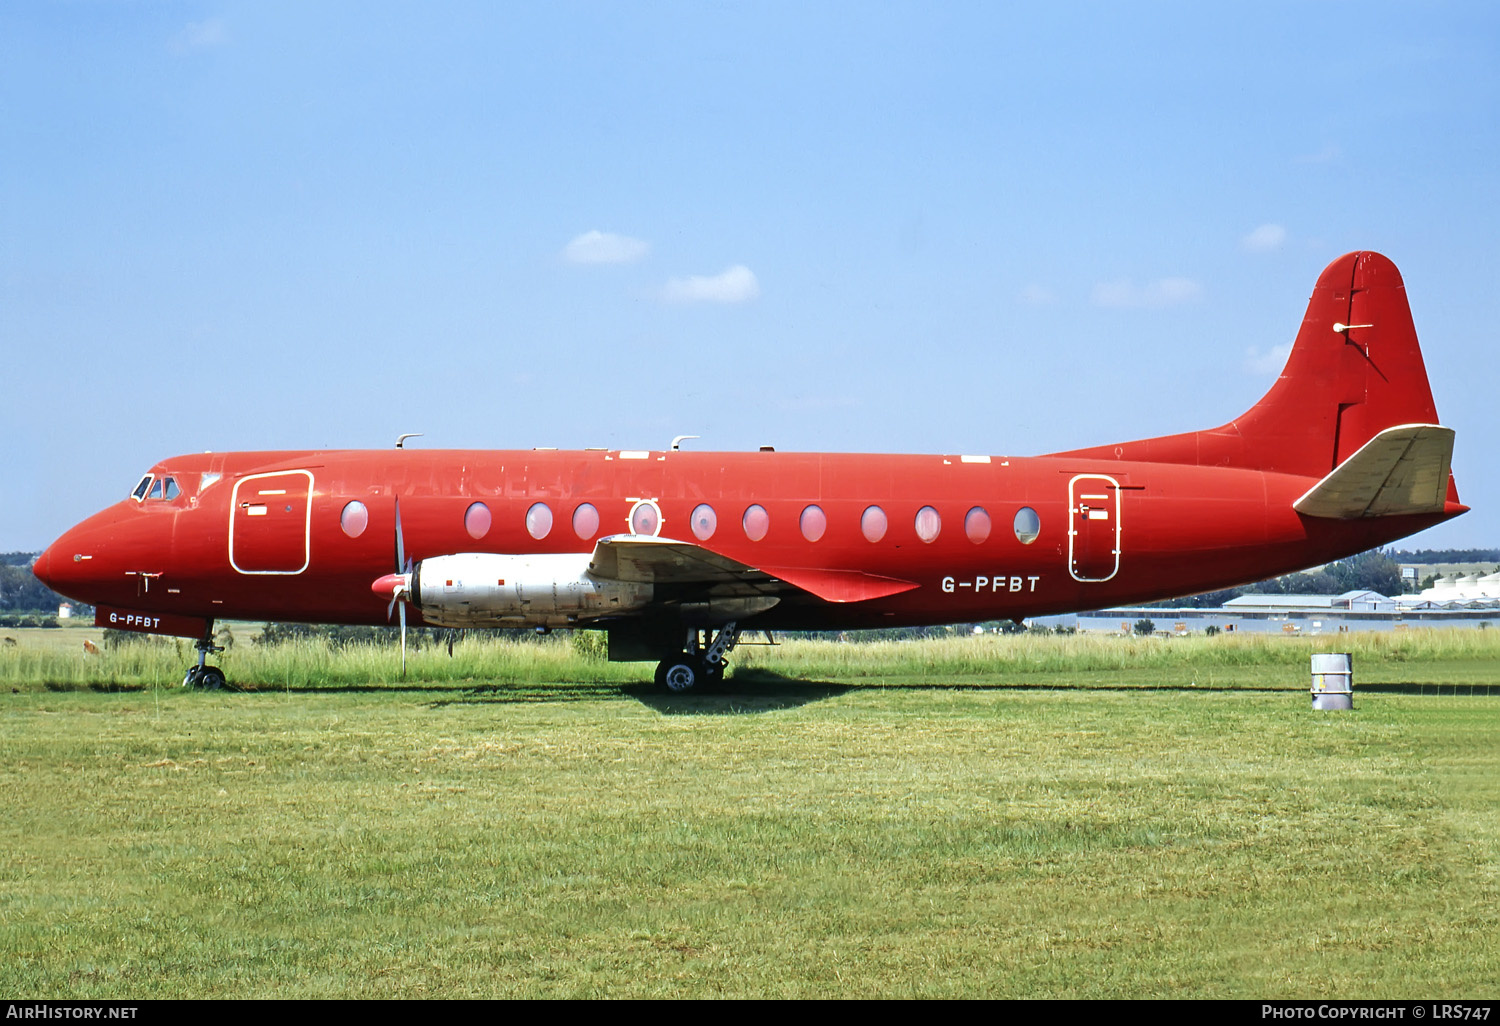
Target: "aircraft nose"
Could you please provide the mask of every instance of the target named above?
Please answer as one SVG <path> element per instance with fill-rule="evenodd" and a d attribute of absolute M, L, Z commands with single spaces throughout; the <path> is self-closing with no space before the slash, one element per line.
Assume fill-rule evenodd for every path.
<path fill-rule="evenodd" d="M 46 586 L 55 591 L 56 589 L 53 585 L 53 574 L 51 563 L 56 545 L 47 548 L 36 559 L 32 567 L 33 575 Z"/>

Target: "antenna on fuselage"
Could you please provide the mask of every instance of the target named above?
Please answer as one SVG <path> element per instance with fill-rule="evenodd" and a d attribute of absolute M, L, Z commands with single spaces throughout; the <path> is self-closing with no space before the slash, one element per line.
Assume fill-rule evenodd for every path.
<path fill-rule="evenodd" d="M 404 448 L 404 443 L 406 439 L 414 437 L 420 437 L 425 433 L 404 433 L 399 436 L 395 447 L 399 449 Z"/>
<path fill-rule="evenodd" d="M 683 441 L 691 439 L 698 439 L 702 436 L 689 434 L 676 436 L 672 439 L 670 447 L 672 451 L 680 451 L 680 445 Z"/>

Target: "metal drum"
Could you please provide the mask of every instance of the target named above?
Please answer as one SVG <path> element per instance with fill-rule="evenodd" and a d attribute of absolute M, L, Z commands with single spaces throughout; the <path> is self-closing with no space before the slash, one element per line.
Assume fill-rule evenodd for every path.
<path fill-rule="evenodd" d="M 1311 655 L 1311 686 L 1312 708 L 1316 710 L 1352 710 L 1352 690 L 1353 686 L 1352 657 L 1350 653 L 1330 653 Z"/>

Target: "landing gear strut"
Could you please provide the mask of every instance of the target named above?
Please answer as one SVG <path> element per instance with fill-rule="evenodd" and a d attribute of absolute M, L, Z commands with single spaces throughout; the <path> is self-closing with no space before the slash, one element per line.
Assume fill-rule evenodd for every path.
<path fill-rule="evenodd" d="M 219 690 L 226 686 L 227 680 L 223 672 L 217 667 L 206 665 L 206 660 L 209 654 L 224 651 L 223 647 L 214 645 L 213 621 L 209 621 L 204 636 L 194 643 L 198 653 L 197 664 L 189 668 L 182 683 L 183 687 L 210 690 Z"/>
<path fill-rule="evenodd" d="M 736 622 L 730 622 L 717 630 L 693 628 L 688 629 L 683 653 L 664 658 L 658 666 L 655 675 L 656 685 L 669 693 L 682 694 L 702 692 L 721 681 L 727 669 L 726 655 L 734 648 L 740 633 Z"/>

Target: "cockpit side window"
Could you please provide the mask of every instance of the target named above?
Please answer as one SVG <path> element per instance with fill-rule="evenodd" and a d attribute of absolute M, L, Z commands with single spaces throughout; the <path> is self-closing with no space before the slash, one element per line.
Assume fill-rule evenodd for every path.
<path fill-rule="evenodd" d="M 159 479 L 153 482 L 148 495 L 148 499 L 153 500 L 158 500 L 162 498 L 163 483 Z"/>
<path fill-rule="evenodd" d="M 131 494 L 135 500 L 140 501 L 145 498 L 148 489 L 153 479 L 153 475 L 147 474 L 141 480 Z"/>

